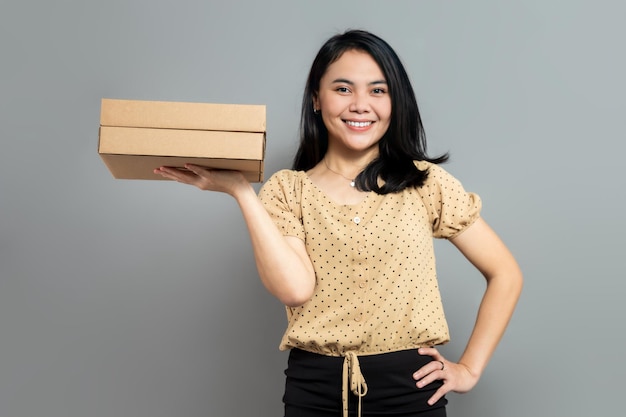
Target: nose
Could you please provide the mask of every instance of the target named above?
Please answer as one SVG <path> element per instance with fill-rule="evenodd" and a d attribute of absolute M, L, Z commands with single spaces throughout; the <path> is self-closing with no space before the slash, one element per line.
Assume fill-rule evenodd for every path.
<path fill-rule="evenodd" d="M 349 110 L 352 112 L 359 113 L 359 114 L 368 112 L 370 108 L 367 94 L 360 93 L 356 93 L 352 96 L 353 98 L 352 102 L 350 105 Z"/>

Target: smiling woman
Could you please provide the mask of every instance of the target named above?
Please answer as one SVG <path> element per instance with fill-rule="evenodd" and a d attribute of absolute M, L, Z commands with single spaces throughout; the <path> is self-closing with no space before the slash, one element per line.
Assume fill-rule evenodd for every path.
<path fill-rule="evenodd" d="M 356 187 L 356 177 L 369 162 L 377 158 L 379 153 L 378 143 L 389 128 L 391 113 L 391 100 L 387 91 L 388 87 L 381 69 L 369 54 L 356 50 L 347 51 L 336 61 L 330 65 L 320 81 L 319 91 L 313 98 L 314 112 L 319 115 L 328 133 L 328 148 L 323 160 L 324 164 L 318 164 L 309 171 L 309 177 L 337 201 L 348 203 L 358 202 L 364 195 L 362 190 L 345 190 L 345 179 L 349 178 L 351 187 Z"/>
<path fill-rule="evenodd" d="M 446 392 L 468 392 L 478 381 L 508 323 L 521 290 L 522 275 L 513 256 L 480 215 L 481 201 L 478 195 L 466 191 L 458 180 L 437 165 L 448 157 L 429 158 L 426 154 L 426 141 L 413 90 L 399 58 L 385 41 L 365 31 L 350 31 L 330 38 L 321 48 L 312 65 L 303 99 L 300 146 L 292 170 L 277 171 L 264 185 L 257 196 L 240 172 L 208 170 L 188 165 L 189 171 L 161 167 L 154 172 L 201 189 L 225 192 L 236 198 L 247 224 L 260 277 L 266 288 L 286 306 L 288 324 L 279 348 L 290 351 L 284 397 L 285 417 L 370 415 L 439 417 L 446 416 Z M 471 338 L 458 362 L 447 359 L 434 347 L 450 341 L 436 275 L 433 238 L 449 239 L 485 277 L 487 286 Z"/>
<path fill-rule="evenodd" d="M 426 140 L 414 92 L 407 74 L 397 54 L 384 40 L 364 31 L 348 31 L 344 35 L 332 38 L 321 48 L 312 65 L 304 92 L 301 123 L 301 142 L 292 167 L 297 170 L 309 170 L 315 167 L 326 155 L 331 139 L 331 134 L 340 131 L 341 124 L 351 124 L 355 133 L 362 129 L 369 131 L 367 123 L 372 122 L 378 142 L 366 155 L 345 151 L 351 148 L 342 149 L 342 161 L 334 161 L 328 166 L 351 178 L 353 171 L 357 171 L 356 183 L 359 190 L 386 193 L 399 191 L 406 187 L 421 185 L 427 175 L 416 167 L 414 161 L 421 160 L 437 163 L 447 161 L 447 155 L 431 158 L 426 153 Z M 343 112 L 338 121 L 333 122 L 331 110 Z M 334 95 L 343 96 L 326 104 L 321 101 Z"/>

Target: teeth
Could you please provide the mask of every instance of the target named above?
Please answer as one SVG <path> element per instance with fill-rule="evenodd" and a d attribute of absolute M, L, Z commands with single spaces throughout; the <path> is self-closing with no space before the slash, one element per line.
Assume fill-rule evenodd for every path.
<path fill-rule="evenodd" d="M 370 121 L 366 122 L 362 122 L 346 121 L 346 122 L 349 126 L 358 127 L 366 127 L 372 124 L 372 122 Z"/>

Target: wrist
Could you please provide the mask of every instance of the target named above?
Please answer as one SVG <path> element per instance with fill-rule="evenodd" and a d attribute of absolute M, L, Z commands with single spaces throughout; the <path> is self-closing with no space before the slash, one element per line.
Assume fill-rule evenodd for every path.
<path fill-rule="evenodd" d="M 240 204 L 244 203 L 248 199 L 258 197 L 254 189 L 250 183 L 246 179 L 236 185 L 232 190 L 230 194 Z"/>
<path fill-rule="evenodd" d="M 457 363 L 460 365 L 465 368 L 469 375 L 476 379 L 476 380 L 480 379 L 483 370 L 482 367 L 475 365 L 476 364 L 472 365 L 462 359 Z"/>

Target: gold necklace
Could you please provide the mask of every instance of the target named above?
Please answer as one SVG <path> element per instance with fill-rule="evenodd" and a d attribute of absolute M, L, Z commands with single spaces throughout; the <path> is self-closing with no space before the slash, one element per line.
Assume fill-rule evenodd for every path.
<path fill-rule="evenodd" d="M 353 179 L 349 178 L 338 172 L 330 168 L 325 158 L 323 158 L 324 163 L 327 169 L 334 173 L 335 174 L 340 176 L 344 178 L 349 181 L 350 181 L 350 185 L 351 187 L 355 187 L 355 179 Z"/>

